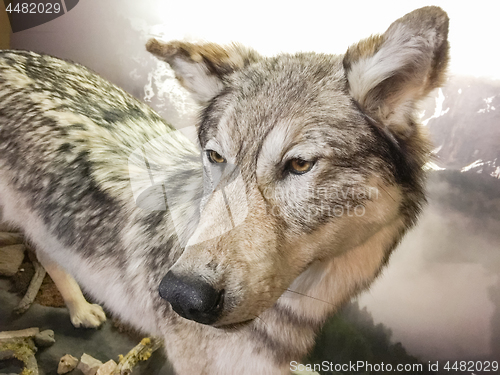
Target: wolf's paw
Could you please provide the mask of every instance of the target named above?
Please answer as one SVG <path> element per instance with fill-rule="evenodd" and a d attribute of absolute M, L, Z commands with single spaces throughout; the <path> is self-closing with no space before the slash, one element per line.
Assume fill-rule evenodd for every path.
<path fill-rule="evenodd" d="M 106 319 L 106 317 L 102 307 L 96 304 L 91 304 L 85 301 L 85 303 L 81 303 L 77 305 L 70 309 L 70 315 L 72 324 L 76 327 L 95 328 L 99 327 Z"/>

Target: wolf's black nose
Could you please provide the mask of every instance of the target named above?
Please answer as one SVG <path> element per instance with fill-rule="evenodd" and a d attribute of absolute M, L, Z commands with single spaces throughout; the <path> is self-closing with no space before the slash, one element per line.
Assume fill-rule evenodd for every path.
<path fill-rule="evenodd" d="M 170 303 L 174 311 L 183 317 L 203 324 L 214 324 L 220 316 L 222 311 L 224 296 L 224 290 L 217 290 L 209 284 L 199 279 L 190 278 L 179 276 L 171 271 L 169 271 L 162 280 L 159 287 L 159 292 L 161 297 Z"/>

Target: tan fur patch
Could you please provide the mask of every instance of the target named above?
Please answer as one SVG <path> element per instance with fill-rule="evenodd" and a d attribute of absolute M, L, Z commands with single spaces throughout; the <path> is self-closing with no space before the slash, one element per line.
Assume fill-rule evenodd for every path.
<path fill-rule="evenodd" d="M 383 35 L 373 35 L 357 43 L 350 46 L 347 51 L 344 58 L 344 67 L 346 70 L 350 70 L 352 64 L 360 59 L 370 57 L 374 55 L 377 51 L 383 41 Z"/>
<path fill-rule="evenodd" d="M 380 197 L 375 201 L 369 202 L 366 206 L 366 215 L 361 217 L 346 218 L 339 229 L 327 224 L 316 236 L 322 238 L 327 236 L 324 231 L 330 232 L 331 238 L 343 234 L 345 238 L 340 237 L 338 241 L 344 245 L 344 252 L 336 252 L 329 258 L 315 263 L 296 279 L 285 293 L 280 298 L 279 303 L 289 306 L 298 316 L 306 316 L 312 320 L 320 322 L 350 298 L 368 286 L 377 275 L 387 259 L 395 243 L 395 239 L 401 236 L 405 226 L 398 209 L 401 201 L 401 193 L 397 187 L 377 184 L 380 191 Z M 315 239 L 309 238 L 313 244 Z"/>
<path fill-rule="evenodd" d="M 258 54 L 253 51 L 235 43 L 225 47 L 214 43 L 195 44 L 179 41 L 174 41 L 167 43 L 163 43 L 153 38 L 146 43 L 146 50 L 161 59 L 169 63 L 173 62 L 176 57 L 194 63 L 204 63 L 209 73 L 221 76 L 232 72 L 243 67 L 250 62 L 255 61 L 259 58 Z"/>

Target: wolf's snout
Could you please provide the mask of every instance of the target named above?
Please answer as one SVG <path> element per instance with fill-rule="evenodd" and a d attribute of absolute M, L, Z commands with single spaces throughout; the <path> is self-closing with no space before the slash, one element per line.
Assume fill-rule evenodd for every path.
<path fill-rule="evenodd" d="M 199 279 L 189 278 L 177 275 L 170 270 L 162 280 L 159 287 L 159 292 L 161 297 L 170 303 L 174 311 L 182 317 L 204 324 L 212 324 L 216 322 L 220 316 L 222 312 L 224 297 L 224 290 L 218 290 L 206 282 Z"/>

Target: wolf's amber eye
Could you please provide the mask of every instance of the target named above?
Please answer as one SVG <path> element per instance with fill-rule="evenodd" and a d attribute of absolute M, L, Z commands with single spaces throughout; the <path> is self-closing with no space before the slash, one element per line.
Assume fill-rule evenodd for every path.
<path fill-rule="evenodd" d="M 215 151 L 211 150 L 208 150 L 207 153 L 208 158 L 211 163 L 226 163 L 226 159 L 219 154 Z"/>
<path fill-rule="evenodd" d="M 295 159 L 290 160 L 288 164 L 288 169 L 291 173 L 298 174 L 303 174 L 311 170 L 315 162 L 311 161 L 307 161 L 299 158 L 295 158 Z"/>

